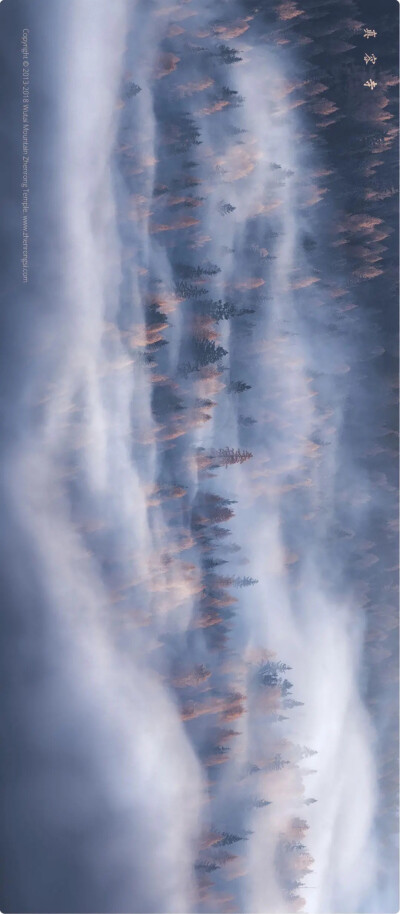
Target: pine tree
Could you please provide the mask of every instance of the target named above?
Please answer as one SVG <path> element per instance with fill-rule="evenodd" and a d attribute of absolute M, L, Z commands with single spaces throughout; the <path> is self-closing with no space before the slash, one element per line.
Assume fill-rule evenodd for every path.
<path fill-rule="evenodd" d="M 193 347 L 196 364 L 201 367 L 205 367 L 206 365 L 215 363 L 222 359 L 222 358 L 229 353 L 220 345 L 216 345 L 214 341 L 206 338 L 203 338 L 195 340 Z"/>
<path fill-rule="evenodd" d="M 193 208 L 200 205 L 205 199 L 205 197 L 195 196 L 188 196 L 182 203 L 181 205 L 187 208 Z M 193 186 L 193 181 L 189 181 L 186 186 Z M 194 182 L 197 183 L 199 182 Z"/>
<path fill-rule="evenodd" d="M 229 447 L 225 447 L 218 450 L 216 455 L 220 465 L 227 467 L 230 465 L 238 464 L 242 464 L 253 456 L 253 454 L 247 450 L 235 449 Z"/>
<path fill-rule="evenodd" d="M 291 842 L 287 842 L 287 850 L 290 850 L 291 852 L 295 851 L 299 853 L 300 853 L 306 850 L 306 845 L 300 842 L 294 841 L 289 841 Z"/>
<path fill-rule="evenodd" d="M 286 679 L 285 678 L 281 684 L 281 692 L 282 696 L 284 696 L 292 689 L 293 685 L 289 680 Z"/>
<path fill-rule="evenodd" d="M 191 284 L 185 280 L 181 280 L 175 283 L 175 289 L 178 295 L 183 297 L 185 299 L 196 298 L 201 296 L 207 294 L 207 289 L 200 286 L 196 286 Z"/>
<path fill-rule="evenodd" d="M 247 385 L 245 382 L 241 381 L 234 381 L 229 384 L 228 390 L 231 392 L 236 393 L 240 393 L 245 391 L 251 389 L 251 385 Z"/>
<path fill-rule="evenodd" d="M 210 529 L 210 534 L 215 537 L 214 538 L 218 539 L 222 539 L 226 537 L 231 535 L 231 531 L 229 529 L 217 526 L 212 526 Z"/>
<path fill-rule="evenodd" d="M 304 704 L 303 702 L 297 701 L 291 698 L 283 700 L 283 707 L 289 709 L 299 706 L 303 706 Z"/>
<path fill-rule="evenodd" d="M 199 408 L 211 408 L 215 406 L 216 405 L 215 401 L 205 398 L 197 398 L 195 402 L 195 406 Z"/>
<path fill-rule="evenodd" d="M 238 420 L 239 424 L 245 427 L 248 427 L 252 425 L 257 423 L 257 420 L 250 416 L 246 417 L 239 415 Z"/>
<path fill-rule="evenodd" d="M 146 324 L 148 327 L 152 327 L 166 323 L 167 323 L 168 319 L 166 313 L 162 312 L 159 307 L 158 303 L 152 303 L 147 306 L 145 314 Z"/>
<path fill-rule="evenodd" d="M 126 84 L 124 95 L 125 93 L 125 97 L 129 99 L 136 96 L 137 95 L 142 91 L 140 86 L 134 83 L 135 82 L 130 82 Z"/>
<path fill-rule="evenodd" d="M 229 203 L 223 202 L 225 201 L 220 201 L 218 205 L 218 209 L 221 215 L 224 216 L 231 213 L 235 211 L 236 207 Z"/>
<path fill-rule="evenodd" d="M 231 107 L 236 108 L 240 107 L 244 103 L 245 99 L 240 95 L 237 90 L 233 90 L 226 86 L 223 86 L 221 93 L 221 100 L 228 101 Z"/>
<path fill-rule="evenodd" d="M 282 759 L 281 755 L 279 753 L 274 756 L 274 758 L 269 762 L 268 766 L 270 770 L 282 770 L 285 766 L 290 764 L 290 762 L 286 760 Z"/>
<path fill-rule="evenodd" d="M 223 320 L 227 320 L 234 316 L 235 310 L 235 306 L 228 302 L 222 302 L 222 300 L 219 300 L 215 302 L 210 302 L 209 313 L 212 318 L 217 322 Z"/>
<path fill-rule="evenodd" d="M 214 523 L 223 523 L 230 520 L 234 515 L 234 511 L 229 508 L 224 506 L 219 506 L 212 514 L 212 519 Z"/>
<path fill-rule="evenodd" d="M 279 682 L 279 678 L 275 672 L 265 672 L 261 674 L 260 673 L 260 677 L 263 685 L 269 687 L 273 688 L 277 686 Z"/>
<path fill-rule="evenodd" d="M 195 267 L 189 264 L 178 263 L 175 268 L 175 271 L 184 279 L 198 279 L 206 275 L 210 276 L 216 275 L 222 271 L 217 265 L 211 263 L 207 263 L 202 266 Z"/>
<path fill-rule="evenodd" d="M 234 586 L 241 588 L 249 586 L 251 586 L 258 583 L 258 579 L 254 579 L 250 577 L 246 576 L 245 576 L 241 578 L 235 578 L 233 581 Z"/>
<path fill-rule="evenodd" d="M 224 44 L 220 44 L 218 48 L 218 54 L 219 62 L 223 64 L 232 64 L 237 62 L 241 62 L 242 58 L 238 56 L 236 49 L 230 47 Z"/>
<path fill-rule="evenodd" d="M 201 145 L 200 135 L 200 131 L 192 117 L 186 112 L 177 118 L 172 125 L 173 128 L 178 129 L 179 133 L 179 138 L 175 143 L 173 148 L 176 153 L 187 152 L 191 145 Z"/>
<path fill-rule="evenodd" d="M 292 828 L 296 830 L 305 830 L 309 829 L 309 826 L 306 820 L 298 817 L 295 817 L 292 821 Z"/>
<path fill-rule="evenodd" d="M 220 864 L 218 864 L 213 861 L 206 860 L 208 861 L 197 862 L 195 865 L 195 869 L 202 870 L 206 872 L 212 872 L 218 869 L 220 869 Z"/>
<path fill-rule="evenodd" d="M 209 558 L 204 561 L 204 565 L 205 569 L 211 569 L 223 564 L 227 564 L 227 560 Z"/>
<path fill-rule="evenodd" d="M 229 135 L 233 136 L 237 136 L 248 132 L 246 129 L 236 127 L 238 126 L 228 126 L 226 131 Z"/>
<path fill-rule="evenodd" d="M 288 665 L 280 661 L 275 662 L 273 661 L 268 661 L 259 669 L 258 673 L 263 685 L 273 687 L 283 684 L 280 674 L 284 673 L 287 670 L 292 669 Z M 289 681 L 285 680 L 283 681 L 286 683 Z"/>
<path fill-rule="evenodd" d="M 218 300 L 217 302 L 211 302 L 209 312 L 210 316 L 217 322 L 224 320 L 228 320 L 235 317 L 238 317 L 255 312 L 255 309 L 247 308 L 237 309 L 236 306 L 229 302 L 222 302 L 222 300 Z"/>
<path fill-rule="evenodd" d="M 222 832 L 221 839 L 217 842 L 215 846 L 228 846 L 243 840 L 248 840 L 242 836 L 226 832 Z"/>
<path fill-rule="evenodd" d="M 199 371 L 199 366 L 189 362 L 183 362 L 178 368 L 179 373 L 185 377 L 186 378 L 189 374 L 194 372 Z"/>
<path fill-rule="evenodd" d="M 312 756 L 316 754 L 318 754 L 317 750 L 314 750 L 307 747 L 302 747 L 301 752 L 301 758 L 307 758 Z"/>
<path fill-rule="evenodd" d="M 220 506 L 227 506 L 233 504 L 237 504 L 237 500 L 230 499 L 211 492 L 205 492 L 203 496 L 205 503 L 208 504 Z"/>

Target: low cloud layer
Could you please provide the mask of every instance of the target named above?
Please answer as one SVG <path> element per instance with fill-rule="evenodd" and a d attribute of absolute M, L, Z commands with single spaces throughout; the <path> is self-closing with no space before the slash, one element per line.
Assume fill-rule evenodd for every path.
<path fill-rule="evenodd" d="M 26 302 L 19 294 L 15 323 L 28 300 L 33 311 L 34 334 L 30 348 L 19 325 L 25 364 L 4 408 L 9 434 L 4 440 L 3 508 L 5 632 L 12 649 L 4 664 L 8 682 L 8 750 L 3 760 L 8 801 L 3 842 L 7 873 L 3 909 L 27 911 L 252 911 L 367 912 L 396 909 L 394 866 L 386 861 L 380 817 L 382 760 L 391 750 L 383 718 L 380 726 L 367 699 L 372 681 L 377 702 L 397 701 L 370 648 L 386 650 L 393 639 L 389 616 L 374 618 L 374 605 L 393 595 L 383 571 L 382 528 L 393 541 L 386 457 L 371 469 L 380 405 L 388 401 L 388 382 L 375 365 L 385 347 L 367 305 L 364 277 L 336 250 L 356 232 L 377 246 L 383 218 L 342 213 L 329 189 L 330 160 L 309 118 L 334 116 L 338 107 L 331 100 L 314 101 L 326 89 L 279 32 L 304 14 L 289 2 L 270 11 L 243 8 L 207 10 L 198 3 L 96 3 L 73 0 L 66 11 L 57 3 L 53 15 L 63 35 L 62 52 L 46 51 L 54 85 L 40 85 L 57 125 L 57 180 L 34 173 L 46 217 L 34 213 L 37 236 Z"/>

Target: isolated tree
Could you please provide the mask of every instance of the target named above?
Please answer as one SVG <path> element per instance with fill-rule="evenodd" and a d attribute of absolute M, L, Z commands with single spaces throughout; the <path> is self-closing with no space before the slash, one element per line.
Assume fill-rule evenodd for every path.
<path fill-rule="evenodd" d="M 253 454 L 247 450 L 235 449 L 229 447 L 225 447 L 218 450 L 216 455 L 220 465 L 227 467 L 230 465 L 241 464 L 253 457 Z"/>
<path fill-rule="evenodd" d="M 251 385 L 249 385 L 242 381 L 235 381 L 230 383 L 228 389 L 230 392 L 237 393 L 241 393 L 247 390 L 251 389 Z"/>
<path fill-rule="evenodd" d="M 293 819 L 291 824 L 293 829 L 298 830 L 308 830 L 309 826 L 306 820 L 298 817 L 293 818 Z"/>
<path fill-rule="evenodd" d="M 233 90 L 226 86 L 223 86 L 221 92 L 221 100 L 229 102 L 230 106 L 236 108 L 240 107 L 244 103 L 245 99 L 239 94 L 237 90 Z"/>
<path fill-rule="evenodd" d="M 217 842 L 215 846 L 229 846 L 235 843 L 239 842 L 243 840 L 247 840 L 247 838 L 243 836 L 230 833 L 226 832 L 222 832 L 221 839 Z"/>
<path fill-rule="evenodd" d="M 181 205 L 188 208 L 193 208 L 200 205 L 205 199 L 205 197 L 197 196 L 188 196 L 182 201 Z M 195 182 L 189 181 L 191 182 L 187 182 L 186 186 L 193 186 L 193 183 L 199 183 Z"/>
<path fill-rule="evenodd" d="M 130 82 L 126 84 L 124 93 L 126 98 L 130 98 L 134 97 L 140 93 L 142 91 L 140 86 L 133 82 Z"/>
<path fill-rule="evenodd" d="M 223 523 L 229 521 L 234 515 L 234 511 L 226 506 L 221 506 L 215 509 L 212 513 L 212 519 L 214 523 Z"/>
<path fill-rule="evenodd" d="M 246 314 L 254 313 L 256 309 L 247 308 L 239 309 L 233 304 L 229 302 L 223 302 L 220 300 L 216 302 L 212 302 L 209 312 L 212 317 L 216 322 L 242 316 Z"/>
<path fill-rule="evenodd" d="M 212 526 L 210 529 L 210 533 L 214 538 L 219 539 L 223 539 L 226 537 L 231 535 L 231 531 L 229 529 L 222 527 L 216 526 Z"/>
<path fill-rule="evenodd" d="M 282 696 L 284 696 L 292 689 L 293 685 L 289 680 L 286 679 L 285 678 L 281 684 L 281 692 Z"/>
<path fill-rule="evenodd" d="M 186 378 L 189 374 L 194 372 L 199 371 L 199 366 L 190 362 L 183 362 L 178 368 L 179 373 L 185 377 Z"/>
<path fill-rule="evenodd" d="M 209 340 L 206 338 L 196 339 L 194 343 L 193 348 L 196 365 L 203 367 L 209 364 L 212 364 L 220 360 L 229 353 L 221 345 L 217 345 L 213 340 Z"/>
<path fill-rule="evenodd" d="M 286 882 L 285 889 L 288 898 L 290 902 L 294 902 L 300 897 L 295 894 L 295 892 L 297 889 L 305 886 L 305 883 L 295 879 L 288 878 Z"/>
<path fill-rule="evenodd" d="M 222 270 L 216 265 L 211 263 L 207 263 L 202 266 L 195 267 L 189 264 L 179 263 L 175 266 L 175 270 L 183 279 L 198 279 L 206 275 L 209 276 L 216 275 Z"/>
<path fill-rule="evenodd" d="M 242 578 L 236 578 L 232 576 L 220 576 L 215 578 L 217 583 L 226 586 L 235 586 L 240 587 L 253 585 L 259 582 L 257 581 L 259 580 L 250 578 L 246 579 L 250 583 L 246 584 L 241 584 Z"/>
<path fill-rule="evenodd" d="M 216 756 L 223 756 L 227 755 L 230 751 L 230 747 L 223 746 L 219 745 L 212 747 L 212 753 Z"/>
<path fill-rule="evenodd" d="M 210 408 L 215 406 L 216 405 L 215 401 L 205 398 L 197 398 L 195 402 L 195 406 L 201 408 Z"/>
<path fill-rule="evenodd" d="M 247 130 L 243 128 L 239 128 L 236 126 L 230 125 L 232 126 L 228 126 L 227 131 L 227 133 L 233 136 L 236 136 L 248 132 Z"/>
<path fill-rule="evenodd" d="M 290 764 L 290 762 L 281 758 L 283 757 L 278 753 L 274 757 L 268 764 L 269 770 L 282 770 L 285 766 Z"/>
<path fill-rule="evenodd" d="M 313 755 L 318 754 L 317 750 L 314 750 L 307 747 L 302 747 L 301 752 L 300 758 L 307 758 L 313 756 Z"/>
<path fill-rule="evenodd" d="M 307 850 L 306 845 L 300 842 L 296 841 L 288 841 L 286 842 L 285 843 L 285 848 L 287 851 L 294 852 L 302 853 L 302 852 Z"/>
<path fill-rule="evenodd" d="M 257 423 L 257 420 L 250 416 L 245 417 L 241 415 L 239 415 L 238 420 L 239 424 L 245 427 L 249 427 L 252 425 Z"/>
<path fill-rule="evenodd" d="M 258 579 L 254 579 L 248 576 L 243 576 L 245 577 L 238 578 L 234 578 L 233 581 L 234 586 L 241 588 L 251 586 L 258 583 Z"/>
<path fill-rule="evenodd" d="M 168 319 L 166 313 L 162 312 L 159 307 L 158 303 L 152 303 L 146 307 L 145 318 L 146 316 L 146 326 L 152 327 L 164 324 L 168 322 Z"/>
<path fill-rule="evenodd" d="M 224 44 L 220 44 L 218 48 L 218 59 L 221 64 L 231 64 L 242 61 L 242 58 L 238 54 L 237 50 Z"/>
<path fill-rule="evenodd" d="M 228 506 L 232 504 L 237 504 L 237 500 L 227 498 L 211 492 L 204 492 L 203 498 L 206 504 L 213 505 L 224 506 Z"/>
<path fill-rule="evenodd" d="M 200 137 L 201 133 L 194 120 L 187 112 L 185 112 L 175 119 L 171 126 L 177 130 L 179 135 L 178 139 L 174 144 L 173 150 L 178 153 L 183 152 L 187 152 L 192 145 L 201 145 Z"/>
<path fill-rule="evenodd" d="M 222 299 L 217 301 L 208 303 L 209 305 L 208 312 L 213 319 L 217 322 L 223 320 L 227 320 L 234 316 L 235 312 L 235 306 L 228 302 L 222 302 Z"/>
<path fill-rule="evenodd" d="M 276 662 L 269 660 L 261 667 L 258 673 L 263 685 L 274 687 L 282 682 L 281 674 L 292 668 L 281 661 Z"/>
<path fill-rule="evenodd" d="M 235 211 L 236 207 L 235 207 L 229 203 L 223 202 L 225 201 L 220 201 L 218 205 L 218 209 L 219 213 L 223 216 L 227 215 Z"/>
<path fill-rule="evenodd" d="M 194 676 L 197 683 L 203 682 L 210 677 L 211 672 L 206 666 L 202 663 L 195 666 L 194 671 Z"/>
<path fill-rule="evenodd" d="M 203 295 L 207 294 L 207 289 L 201 286 L 196 286 L 191 284 L 185 280 L 182 280 L 175 283 L 175 289 L 178 295 L 186 299 L 195 298 L 199 297 Z"/>
<path fill-rule="evenodd" d="M 223 564 L 227 564 L 227 560 L 222 559 L 208 558 L 204 561 L 204 565 L 205 569 L 210 569 L 214 568 Z"/>
<path fill-rule="evenodd" d="M 279 681 L 278 675 L 274 672 L 265 672 L 260 677 L 263 685 L 273 688 L 278 685 Z"/>
<path fill-rule="evenodd" d="M 215 863 L 214 861 L 208 861 L 197 862 L 195 865 L 195 869 L 199 870 L 203 870 L 206 872 L 212 872 L 218 869 L 220 869 L 220 864 Z"/>

